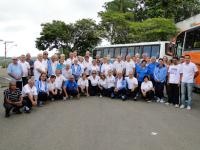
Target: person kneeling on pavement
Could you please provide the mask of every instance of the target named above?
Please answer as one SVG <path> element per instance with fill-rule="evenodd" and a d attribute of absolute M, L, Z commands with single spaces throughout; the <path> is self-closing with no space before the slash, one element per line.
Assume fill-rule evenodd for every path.
<path fill-rule="evenodd" d="M 64 100 L 68 99 L 66 98 L 71 98 L 77 96 L 78 100 L 79 98 L 79 96 L 78 85 L 75 80 L 73 75 L 72 75 L 68 78 L 70 79 L 66 81 L 64 85 L 63 90 L 65 95 Z"/>
<path fill-rule="evenodd" d="M 82 95 L 89 96 L 89 91 L 88 93 L 89 89 L 88 91 L 89 84 L 88 80 L 86 76 L 86 73 L 83 73 L 82 76 L 78 81 L 78 85 L 79 93 Z"/>
<path fill-rule="evenodd" d="M 4 101 L 5 113 L 5 117 L 9 117 L 10 116 L 10 112 L 11 110 L 17 114 L 20 114 L 21 113 L 20 108 L 24 107 L 23 106 L 22 102 L 23 100 L 21 92 L 19 88 L 16 88 L 16 83 L 15 81 L 11 81 L 9 84 L 9 88 L 4 91 Z"/>
<path fill-rule="evenodd" d="M 48 82 L 48 87 L 49 95 L 49 99 L 52 101 L 56 100 L 58 96 L 56 95 L 58 95 L 56 85 L 56 81 L 55 83 L 56 76 L 55 75 L 51 75 Z"/>
<path fill-rule="evenodd" d="M 117 76 L 115 80 L 115 83 L 114 96 L 113 98 L 121 98 L 124 102 L 126 99 L 126 80 L 123 78 L 122 71 L 118 71 Z"/>
<path fill-rule="evenodd" d="M 124 79 L 126 79 L 127 87 L 127 94 L 128 98 L 132 98 L 136 101 L 137 100 L 136 97 L 137 93 L 138 89 L 137 91 L 138 85 L 138 80 L 132 75 L 134 75 L 132 71 L 130 71 L 129 74 L 129 76 Z"/>
<path fill-rule="evenodd" d="M 151 102 L 154 97 L 155 94 L 152 81 L 150 81 L 148 76 L 146 76 L 145 75 L 144 80 L 141 85 L 141 88 L 142 96 L 147 102 Z"/>
<path fill-rule="evenodd" d="M 37 106 L 37 90 L 35 86 L 34 87 L 35 82 L 34 84 L 34 79 L 29 79 L 28 82 L 28 84 L 27 84 L 23 87 L 22 92 L 23 100 L 24 110 L 26 113 L 30 113 L 33 106 Z"/>

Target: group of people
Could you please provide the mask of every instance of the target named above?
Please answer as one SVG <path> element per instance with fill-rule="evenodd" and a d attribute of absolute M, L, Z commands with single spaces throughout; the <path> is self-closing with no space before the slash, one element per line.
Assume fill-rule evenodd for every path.
<path fill-rule="evenodd" d="M 37 58 L 34 62 L 31 58 L 30 54 L 20 56 L 19 58 L 13 56 L 12 61 L 7 68 L 8 74 L 12 79 L 9 85 L 9 88 L 4 91 L 4 98 L 5 116 L 9 118 L 11 110 L 16 113 L 21 113 L 21 107 L 26 113 L 30 113 L 33 106 L 43 106 L 47 100 L 66 100 L 75 97 L 80 98 L 80 96 L 98 96 L 103 97 L 118 98 L 124 101 L 127 99 L 131 99 L 137 101 L 139 96 L 148 102 L 154 100 L 168 105 L 172 104 L 176 107 L 191 109 L 192 101 L 192 92 L 194 80 L 198 74 L 198 70 L 195 64 L 190 61 L 190 55 L 183 56 L 179 59 L 175 56 L 170 60 L 166 57 L 157 59 L 154 57 L 148 58 L 146 54 L 142 54 L 142 60 L 139 55 L 132 56 L 128 55 L 124 58 L 118 56 L 113 62 L 109 56 L 102 58 L 97 55 L 96 58 L 92 58 L 89 51 L 87 51 L 84 57 L 77 55 L 77 51 L 71 52 L 69 54 L 69 58 L 66 59 L 64 54 L 59 55 L 55 54 L 50 57 L 49 59 L 47 50 L 42 53 L 44 54 L 38 54 Z M 168 98 L 167 102 L 164 99 L 164 92 L 165 88 Z"/>

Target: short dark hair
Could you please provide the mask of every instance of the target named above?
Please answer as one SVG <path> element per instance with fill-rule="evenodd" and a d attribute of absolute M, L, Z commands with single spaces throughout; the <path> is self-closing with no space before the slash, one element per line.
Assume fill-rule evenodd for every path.
<path fill-rule="evenodd" d="M 142 63 L 145 63 L 143 62 L 147 63 L 147 61 L 146 60 L 142 60 L 141 64 Z"/>
<path fill-rule="evenodd" d="M 178 57 L 174 57 L 172 58 L 178 60 Z"/>
<path fill-rule="evenodd" d="M 159 61 L 164 61 L 163 58 L 159 58 Z"/>
<path fill-rule="evenodd" d="M 143 79 L 143 81 L 146 77 L 149 81 L 149 76 L 145 75 Z"/>

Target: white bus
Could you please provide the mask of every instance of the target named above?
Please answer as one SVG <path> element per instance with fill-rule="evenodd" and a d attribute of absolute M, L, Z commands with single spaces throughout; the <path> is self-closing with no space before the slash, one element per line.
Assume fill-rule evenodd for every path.
<path fill-rule="evenodd" d="M 168 41 L 159 41 L 157 42 L 146 42 L 140 43 L 124 44 L 120 44 L 105 46 L 97 46 L 93 51 L 93 56 L 95 59 L 96 55 L 99 55 L 101 57 L 105 57 L 109 55 L 111 59 L 113 59 L 120 55 L 120 57 L 121 55 L 124 59 L 126 55 L 134 56 L 137 54 L 141 55 L 139 56 L 141 57 L 143 53 L 146 53 L 148 57 L 150 57 L 154 56 L 157 58 L 162 58 L 165 56 L 171 57 L 168 54 L 172 51 L 170 47 L 170 42 Z"/>

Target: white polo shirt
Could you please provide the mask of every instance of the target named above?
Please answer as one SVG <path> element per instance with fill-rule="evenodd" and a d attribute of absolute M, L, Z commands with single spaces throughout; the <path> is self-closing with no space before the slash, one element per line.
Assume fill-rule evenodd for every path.
<path fill-rule="evenodd" d="M 32 87 L 32 88 L 28 85 L 30 84 L 27 84 L 23 87 L 22 92 L 22 96 L 24 97 L 28 95 L 29 94 L 31 94 L 33 96 L 37 96 L 37 90 L 35 86 Z"/>
<path fill-rule="evenodd" d="M 189 64 L 183 63 L 182 66 L 182 71 L 181 72 L 183 73 L 182 82 L 185 83 L 194 83 L 194 76 L 197 71 L 198 73 L 198 68 L 197 67 L 194 63 L 190 62 Z"/>
<path fill-rule="evenodd" d="M 88 79 L 83 80 L 81 77 L 78 81 L 78 86 L 83 87 L 88 87 L 89 85 Z"/>
<path fill-rule="evenodd" d="M 19 63 L 22 67 L 23 74 L 22 77 L 27 77 L 28 75 L 28 71 L 30 68 L 30 67 L 29 63 L 25 61 L 26 62 L 23 62 L 19 61 Z"/>
<path fill-rule="evenodd" d="M 112 70 L 112 64 L 109 64 L 105 63 L 107 64 L 102 64 L 101 68 L 101 72 L 105 74 L 106 75 L 107 75 L 109 70 Z"/>
<path fill-rule="evenodd" d="M 106 89 L 108 88 L 107 82 L 105 78 L 105 80 L 100 79 L 98 85 Z"/>
<path fill-rule="evenodd" d="M 146 81 L 148 82 L 142 82 L 141 86 L 141 90 L 147 92 L 152 88 L 153 88 L 153 85 L 151 81 Z"/>
<path fill-rule="evenodd" d="M 39 80 L 39 78 L 41 74 L 40 71 L 39 73 L 37 69 L 39 69 L 43 71 L 44 73 L 46 71 L 44 66 L 42 61 L 41 63 L 39 60 L 36 60 L 34 63 L 34 74 L 35 80 Z"/>
<path fill-rule="evenodd" d="M 91 81 L 91 85 L 93 86 L 97 86 L 100 78 L 99 76 L 96 76 L 94 80 L 93 76 L 89 76 L 88 79 L 89 80 Z"/>
<path fill-rule="evenodd" d="M 181 67 L 180 65 L 170 65 L 168 70 L 169 76 L 169 81 L 168 82 L 172 84 L 179 84 L 180 82 Z"/>
<path fill-rule="evenodd" d="M 135 67 L 135 63 L 132 61 L 127 62 L 127 61 L 123 64 L 125 64 L 126 74 L 127 77 L 129 74 L 129 72 L 133 72 L 133 70 Z"/>
<path fill-rule="evenodd" d="M 123 61 L 117 62 L 119 61 L 115 61 L 113 65 L 113 69 L 115 69 L 117 71 L 123 71 L 125 68 L 125 63 Z"/>
<path fill-rule="evenodd" d="M 135 86 L 138 85 L 138 81 L 134 76 L 131 80 L 129 77 L 127 77 L 125 78 L 128 85 L 128 89 L 132 89 L 137 87 Z"/>
<path fill-rule="evenodd" d="M 54 81 L 53 84 L 50 80 L 48 83 L 48 89 L 49 91 L 57 89 L 56 88 L 56 83 Z"/>
<path fill-rule="evenodd" d="M 62 90 L 63 81 L 64 83 L 66 80 L 64 76 L 62 75 L 58 75 L 60 76 L 56 76 L 55 82 L 56 86 L 57 89 Z"/>
<path fill-rule="evenodd" d="M 115 85 L 115 78 L 112 74 L 112 76 L 107 76 L 106 79 L 107 84 L 108 88 L 114 87 Z"/>

